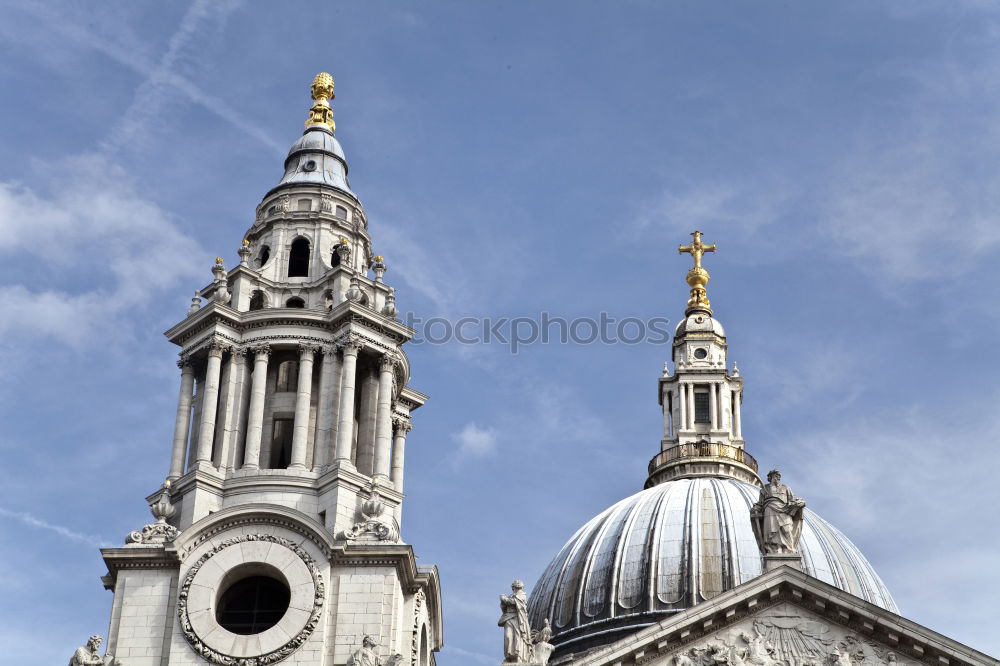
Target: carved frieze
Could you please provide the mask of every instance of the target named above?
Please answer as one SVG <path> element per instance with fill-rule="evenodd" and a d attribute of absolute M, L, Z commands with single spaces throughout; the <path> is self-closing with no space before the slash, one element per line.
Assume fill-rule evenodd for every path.
<path fill-rule="evenodd" d="M 787 603 L 777 605 L 738 624 L 672 652 L 664 651 L 637 656 L 634 663 L 670 666 L 901 666 L 910 664 L 885 645 L 825 621 Z"/>

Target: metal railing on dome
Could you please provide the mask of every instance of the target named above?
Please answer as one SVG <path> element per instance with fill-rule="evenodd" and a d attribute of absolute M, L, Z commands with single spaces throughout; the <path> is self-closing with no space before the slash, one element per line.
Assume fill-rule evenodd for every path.
<path fill-rule="evenodd" d="M 718 457 L 737 461 L 749 467 L 756 473 L 758 469 L 758 463 L 754 457 L 740 448 L 726 444 L 704 441 L 693 443 L 683 444 L 664 450 L 652 458 L 648 467 L 649 474 L 668 463 L 684 458 L 691 458 Z"/>

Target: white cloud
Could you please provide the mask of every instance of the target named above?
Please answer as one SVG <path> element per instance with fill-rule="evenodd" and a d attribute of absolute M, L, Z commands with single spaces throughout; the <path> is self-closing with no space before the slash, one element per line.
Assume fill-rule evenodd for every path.
<path fill-rule="evenodd" d="M 179 229 L 170 214 L 135 191 L 125 171 L 101 155 L 86 155 L 38 165 L 38 172 L 45 175 L 45 194 L 16 182 L 0 182 L 0 257 L 5 257 L 0 278 L 0 303 L 6 315 L 0 321 L 0 331 L 47 335 L 69 344 L 80 344 L 99 332 L 115 331 L 123 323 L 117 315 L 130 308 L 145 306 L 158 292 L 174 285 L 179 278 L 194 279 L 200 256 L 207 267 L 209 259 L 196 242 Z"/>
<path fill-rule="evenodd" d="M 237 123 L 232 122 L 232 101 L 210 94 L 194 83 L 197 72 L 204 67 L 203 59 L 189 53 L 192 47 L 215 43 L 214 36 L 205 34 L 214 26 L 223 26 L 229 14 L 243 5 L 239 0 L 198 0 L 189 6 L 178 27 L 169 40 L 167 50 L 157 63 L 149 52 L 145 36 L 135 34 L 127 21 L 118 20 L 113 11 L 94 21 L 95 8 L 86 8 L 87 15 L 75 15 L 71 7 L 54 8 L 39 2 L 16 2 L 11 7 L 30 16 L 43 26 L 44 30 L 19 30 L 19 22 L 0 20 L 0 39 L 17 45 L 18 49 L 30 49 L 57 71 L 75 65 L 79 47 L 100 53 L 145 78 L 137 88 L 131 104 L 111 133 L 104 147 L 112 149 L 144 141 L 158 124 L 157 119 L 168 113 L 173 102 L 184 101 L 195 105 L 248 135 L 277 155 L 283 156 L 286 149 L 243 113 Z"/>
<path fill-rule="evenodd" d="M 633 225 L 625 228 L 636 237 L 650 230 L 669 230 L 671 235 L 684 239 L 689 232 L 696 229 L 752 235 L 762 228 L 776 222 L 791 193 L 790 187 L 775 182 L 767 187 L 761 187 L 758 183 L 740 184 L 722 181 L 713 181 L 701 183 L 669 182 L 661 195 L 642 206 Z"/>
<path fill-rule="evenodd" d="M 481 428 L 474 422 L 468 422 L 461 431 L 452 435 L 453 439 L 459 443 L 457 453 L 458 457 L 482 457 L 492 453 L 496 450 L 497 438 L 495 429 L 491 427 Z"/>
<path fill-rule="evenodd" d="M 44 520 L 36 517 L 30 513 L 13 511 L 0 507 L 0 516 L 15 520 L 27 526 L 52 532 L 68 540 L 88 546 L 110 547 L 111 543 L 101 537 L 82 533 Z"/>
<path fill-rule="evenodd" d="M 974 267 L 976 258 L 995 251 L 1000 245 L 1000 217 L 996 212 L 1000 203 L 1000 178 L 983 173 L 973 192 L 957 181 L 959 169 L 945 145 L 949 138 L 939 135 L 926 143 L 913 143 L 885 150 L 875 147 L 845 161 L 840 174 L 831 185 L 830 201 L 823 216 L 824 230 L 834 242 L 832 246 L 856 258 L 869 270 L 901 282 L 928 279 L 965 273 Z"/>

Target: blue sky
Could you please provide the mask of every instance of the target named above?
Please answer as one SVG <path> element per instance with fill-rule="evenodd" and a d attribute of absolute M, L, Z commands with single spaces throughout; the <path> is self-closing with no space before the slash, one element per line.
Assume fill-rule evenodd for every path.
<path fill-rule="evenodd" d="M 51 2 L 5 0 L 0 8 L 0 364 L 0 446 L 5 462 L 0 504 L 0 638 L 38 665 L 64 660 L 89 634 L 106 632 L 111 596 L 101 589 L 98 544 L 114 544 L 149 520 L 144 498 L 166 475 L 177 391 L 176 352 L 160 333 L 184 316 L 192 291 L 208 281 L 214 255 L 230 263 L 261 196 L 280 178 L 283 153 L 301 132 L 313 74 L 330 70 L 337 81 L 337 131 L 402 311 L 433 316 L 681 316 L 688 261 L 674 249 L 697 227 L 720 251 L 706 260 L 713 277 L 709 292 L 747 385 L 743 416 L 748 449 L 859 545 L 885 580 L 905 616 L 988 653 L 1000 653 L 995 621 L 1000 523 L 996 515 L 1000 389 L 995 381 L 1000 335 L 1000 122 L 1000 8 L 988 2 L 440 2 L 248 3 Z M 495 664 L 500 657 L 496 597 L 516 576 L 531 584 L 574 529 L 615 501 L 640 489 L 661 428 L 655 390 L 667 345 L 533 345 L 512 356 L 504 345 L 410 347 L 414 388 L 431 395 L 409 438 L 404 534 L 422 561 L 441 567 L 446 615 L 444 665 Z"/>

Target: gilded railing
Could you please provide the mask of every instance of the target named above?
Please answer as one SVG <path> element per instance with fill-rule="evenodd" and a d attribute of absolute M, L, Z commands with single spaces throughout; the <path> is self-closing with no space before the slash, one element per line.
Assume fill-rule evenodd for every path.
<path fill-rule="evenodd" d="M 737 461 L 751 468 L 756 473 L 758 469 L 758 463 L 754 457 L 740 448 L 725 444 L 704 441 L 695 443 L 682 444 L 665 450 L 653 457 L 648 466 L 649 474 L 668 463 L 684 458 L 697 457 L 720 457 Z"/>

